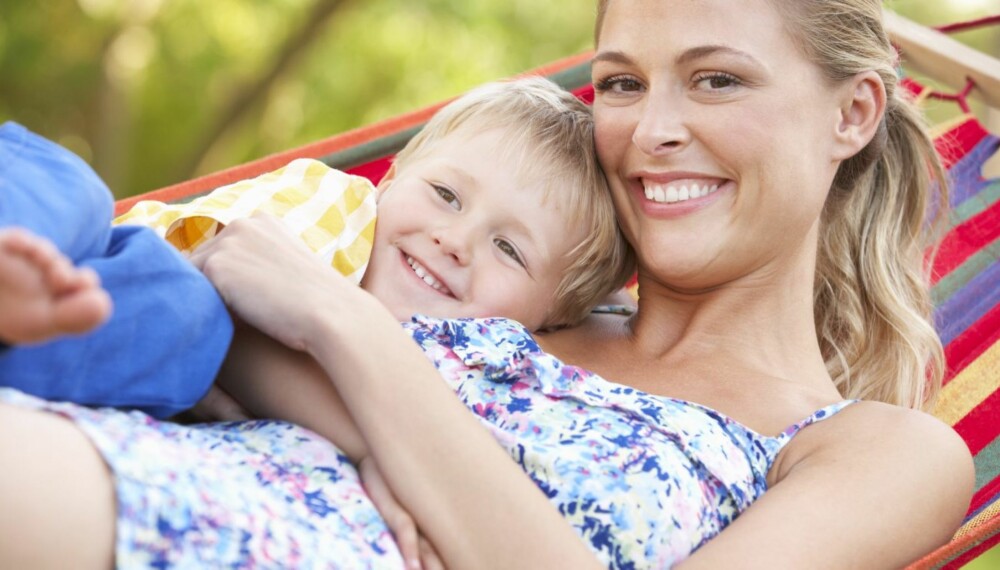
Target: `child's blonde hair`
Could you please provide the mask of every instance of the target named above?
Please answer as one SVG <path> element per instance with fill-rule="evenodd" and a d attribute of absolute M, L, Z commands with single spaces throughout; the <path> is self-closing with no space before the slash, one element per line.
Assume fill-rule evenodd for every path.
<path fill-rule="evenodd" d="M 566 204 L 570 217 L 565 223 L 583 225 L 586 237 L 568 254 L 573 258 L 558 286 L 555 296 L 555 304 L 543 325 L 547 328 L 578 323 L 604 297 L 623 285 L 634 269 L 634 257 L 617 224 L 614 208 L 604 175 L 597 160 L 593 137 L 593 119 L 590 109 L 574 96 L 543 77 L 528 77 L 520 79 L 490 83 L 474 89 L 440 109 L 396 156 L 393 168 L 404 168 L 407 163 L 428 153 L 436 142 L 457 131 L 480 132 L 495 129 L 503 129 L 503 148 L 497 149 L 497 153 L 514 153 L 515 164 L 523 164 L 525 169 L 519 176 L 530 176 L 544 184 L 547 196 L 556 196 Z"/>

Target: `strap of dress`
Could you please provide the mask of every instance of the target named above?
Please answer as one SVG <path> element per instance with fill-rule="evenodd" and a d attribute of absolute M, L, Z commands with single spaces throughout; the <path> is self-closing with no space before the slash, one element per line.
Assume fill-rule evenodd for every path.
<path fill-rule="evenodd" d="M 803 420 L 792 425 L 784 430 L 781 435 L 776 438 L 785 443 L 788 441 L 804 428 L 813 424 L 830 418 L 849 406 L 860 400 L 844 400 L 824 407 L 818 410 Z"/>
<path fill-rule="evenodd" d="M 630 316 L 635 313 L 635 309 L 632 307 L 627 305 L 613 304 L 606 304 L 604 305 L 598 305 L 591 310 L 591 313 L 602 314 L 615 314 L 619 315 Z"/>

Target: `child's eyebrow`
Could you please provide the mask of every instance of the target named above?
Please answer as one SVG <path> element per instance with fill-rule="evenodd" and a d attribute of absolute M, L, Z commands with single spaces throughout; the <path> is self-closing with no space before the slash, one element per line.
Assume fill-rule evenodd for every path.
<path fill-rule="evenodd" d="M 451 174 L 460 179 L 460 182 L 464 185 L 472 186 L 476 188 L 480 188 L 480 183 L 478 179 L 460 167 L 452 164 L 444 164 L 443 167 Z"/>

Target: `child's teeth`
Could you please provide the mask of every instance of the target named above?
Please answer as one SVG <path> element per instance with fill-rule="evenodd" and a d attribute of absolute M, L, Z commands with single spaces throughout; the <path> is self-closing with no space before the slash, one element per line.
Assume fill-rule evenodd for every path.
<path fill-rule="evenodd" d="M 407 262 L 415 272 L 415 274 L 431 287 L 443 293 L 450 294 L 447 288 L 430 274 L 426 271 L 427 270 L 411 257 L 407 256 L 406 258 Z"/>

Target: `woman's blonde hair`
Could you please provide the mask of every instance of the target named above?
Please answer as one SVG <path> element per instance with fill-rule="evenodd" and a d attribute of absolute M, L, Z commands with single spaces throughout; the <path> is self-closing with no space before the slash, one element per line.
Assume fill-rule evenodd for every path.
<path fill-rule="evenodd" d="M 865 71 L 877 71 L 885 85 L 888 106 L 876 136 L 863 150 L 840 165 L 822 215 L 814 295 L 814 314 L 821 350 L 833 380 L 844 397 L 874 400 L 915 408 L 928 407 L 938 391 L 944 371 L 943 347 L 932 323 L 929 268 L 925 254 L 934 242 L 936 220 L 946 220 L 947 177 L 920 114 L 897 89 L 896 55 L 883 26 L 880 0 L 769 0 L 784 17 L 789 32 L 805 54 L 833 82 L 845 81 Z M 597 35 L 609 0 L 599 0 Z"/>
<path fill-rule="evenodd" d="M 567 206 L 568 218 L 565 223 L 586 229 L 585 238 L 569 254 L 571 260 L 555 292 L 555 303 L 542 326 L 546 328 L 577 324 L 608 294 L 622 287 L 634 270 L 634 254 L 619 229 L 609 189 L 594 148 L 592 112 L 583 102 L 551 81 L 541 77 L 525 77 L 520 79 L 488 83 L 470 91 L 439 110 L 396 156 L 393 168 L 400 169 L 431 151 L 436 142 L 454 132 L 480 132 L 501 128 L 503 144 L 495 153 L 514 155 L 513 163 L 524 165 L 518 177 L 529 176 L 545 185 L 546 198 L 554 197 Z"/>

